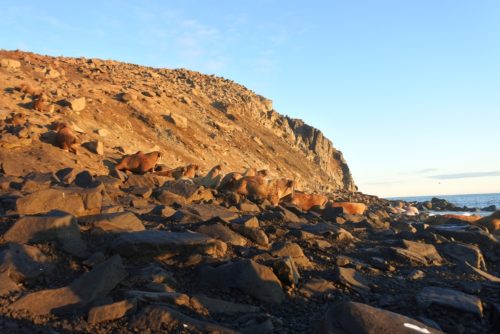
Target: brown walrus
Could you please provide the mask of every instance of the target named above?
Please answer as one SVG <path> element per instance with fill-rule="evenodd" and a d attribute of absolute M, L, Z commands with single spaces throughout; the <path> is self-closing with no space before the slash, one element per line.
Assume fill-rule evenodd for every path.
<path fill-rule="evenodd" d="M 46 95 L 44 94 L 40 94 L 42 95 L 38 95 L 34 100 L 33 109 L 42 112 L 52 112 L 54 108 L 53 105 L 50 104 Z"/>
<path fill-rule="evenodd" d="M 67 150 L 71 152 L 76 154 L 78 150 L 76 150 L 79 145 L 78 140 L 72 129 L 68 127 L 66 123 L 57 123 L 55 127 L 56 135 L 54 144 L 62 149 Z"/>
<path fill-rule="evenodd" d="M 227 174 L 225 174 L 220 183 L 217 189 L 221 191 L 224 191 L 229 190 L 235 186 L 236 182 L 240 179 L 245 176 L 257 176 L 266 177 L 269 175 L 268 170 L 264 169 L 258 171 L 257 172 L 255 168 L 248 168 L 243 174 L 238 172 L 231 172 Z"/>
<path fill-rule="evenodd" d="M 188 164 L 190 165 L 175 168 L 170 170 L 154 172 L 155 175 L 172 177 L 176 179 L 187 178 L 193 178 L 196 176 L 198 169 L 199 171 L 199 166 L 195 164 Z"/>
<path fill-rule="evenodd" d="M 115 167 L 115 169 L 120 170 L 128 170 L 134 173 L 141 174 L 151 171 L 153 171 L 158 159 L 161 156 L 161 152 L 157 151 L 154 151 L 146 154 L 141 151 L 139 151 L 132 155 L 125 156 Z"/>
<path fill-rule="evenodd" d="M 324 207 L 328 201 L 328 199 L 326 196 L 319 194 L 309 194 L 302 192 L 298 191 L 294 191 L 294 193 L 290 194 L 284 198 L 284 201 L 295 205 L 306 212 L 315 206 Z"/>
<path fill-rule="evenodd" d="M 199 177 L 194 179 L 195 184 L 206 187 L 207 188 L 216 188 L 218 187 L 220 183 L 222 178 L 221 174 L 222 170 L 222 166 L 220 165 L 216 165 L 204 176 L 203 177 Z"/>
<path fill-rule="evenodd" d="M 233 191 L 238 194 L 252 197 L 258 199 L 267 199 L 274 205 L 278 204 L 281 198 L 293 193 L 294 187 L 294 181 L 286 179 L 268 180 L 261 176 L 245 176 L 236 181 L 233 187 L 227 190 Z"/>

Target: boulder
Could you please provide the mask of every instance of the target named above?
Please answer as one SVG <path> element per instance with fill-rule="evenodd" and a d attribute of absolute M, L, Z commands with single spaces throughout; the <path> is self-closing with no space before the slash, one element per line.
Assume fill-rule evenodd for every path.
<path fill-rule="evenodd" d="M 341 301 L 331 306 L 327 311 L 325 315 L 320 321 L 315 331 L 318 334 L 334 333 L 351 334 L 364 334 L 387 333 L 410 334 L 424 333 L 427 334 L 444 334 L 441 331 L 428 326 L 416 320 L 396 313 L 377 308 L 361 303 L 347 301 Z"/>
<path fill-rule="evenodd" d="M 345 285 L 359 293 L 363 293 L 370 292 L 370 289 L 368 285 L 370 282 L 354 269 L 352 268 L 337 267 L 337 276 L 339 281 Z"/>
<path fill-rule="evenodd" d="M 25 215 L 29 215 L 48 212 L 52 210 L 59 210 L 67 212 L 77 216 L 85 214 L 97 213 L 100 212 L 102 201 L 102 192 L 101 187 L 91 188 L 92 189 L 70 188 L 54 188 L 37 191 L 25 196 L 18 198 L 16 202 L 16 209 L 19 214 Z"/>
<path fill-rule="evenodd" d="M 93 141 L 87 142 L 81 145 L 83 146 L 89 150 L 89 151 L 98 155 L 104 155 L 104 145 L 102 141 L 98 141 L 97 139 L 97 141 Z"/>
<path fill-rule="evenodd" d="M 478 297 L 471 295 L 452 289 L 428 286 L 422 289 L 417 295 L 417 301 L 420 307 L 424 309 L 428 308 L 432 304 L 451 308 L 457 310 L 471 313 L 476 315 L 481 318 L 483 314 L 483 306 L 481 301 Z"/>
<path fill-rule="evenodd" d="M 245 259 L 234 262 L 230 262 L 219 266 L 215 268 L 208 266 L 201 269 L 201 279 L 203 284 L 214 286 L 221 288 L 236 288 L 249 295 L 264 302 L 275 304 L 279 304 L 284 301 L 285 297 L 280 280 L 276 276 L 271 268 L 257 263 L 252 260 Z"/>
<path fill-rule="evenodd" d="M 122 233 L 115 239 L 111 245 L 112 251 L 126 257 L 144 257 L 167 256 L 173 256 L 181 254 L 200 254 L 214 256 L 223 256 L 227 248 L 226 244 L 220 241 L 212 239 L 202 234 L 191 232 L 173 232 L 150 230 L 145 231 Z"/>
<path fill-rule="evenodd" d="M 44 215 L 32 216 L 26 216 L 19 219 L 3 236 L 6 241 L 22 243 L 42 243 L 52 241 L 57 241 L 65 251 L 76 256 L 82 257 L 86 257 L 86 246 L 80 238 L 80 231 L 75 219 L 72 215 L 67 214 L 63 212 L 54 211 Z"/>
<path fill-rule="evenodd" d="M 72 313 L 83 310 L 90 305 L 93 301 L 106 296 L 119 283 L 128 275 L 123 266 L 121 258 L 116 255 L 98 265 L 88 272 L 84 274 L 67 286 L 57 289 L 43 290 L 27 294 L 18 300 L 9 307 L 13 310 L 26 310 L 35 315 L 43 315 L 51 313 L 56 314 L 63 314 Z"/>
<path fill-rule="evenodd" d="M 307 281 L 299 290 L 300 294 L 307 298 L 316 297 L 321 297 L 326 294 L 330 293 L 336 290 L 335 285 L 331 282 L 324 279 L 318 278 L 314 278 Z"/>

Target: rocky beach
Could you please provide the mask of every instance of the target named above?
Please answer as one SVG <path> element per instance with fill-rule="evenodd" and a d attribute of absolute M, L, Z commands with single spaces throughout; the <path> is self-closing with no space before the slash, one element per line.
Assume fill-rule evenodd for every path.
<path fill-rule="evenodd" d="M 158 69 L 108 60 L 46 56 L 20 51 L 0 51 L 0 333 L 397 333 L 500 333 L 500 211 L 490 206 L 488 216 L 474 216 L 475 209 L 459 207 L 439 198 L 424 202 L 391 201 L 359 192 L 342 153 L 318 129 L 274 111 L 271 101 L 230 80 L 187 70 Z M 427 211 L 471 211 L 472 215 L 450 214 L 429 215 Z"/>

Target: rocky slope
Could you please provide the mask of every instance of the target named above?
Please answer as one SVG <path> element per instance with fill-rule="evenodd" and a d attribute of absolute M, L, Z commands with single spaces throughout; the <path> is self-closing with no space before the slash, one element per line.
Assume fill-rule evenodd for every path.
<path fill-rule="evenodd" d="M 85 168 L 102 173 L 107 172 L 106 163 L 125 153 L 134 153 L 139 150 L 148 151 L 155 149 L 163 152 L 162 163 L 174 167 L 188 163 L 198 163 L 204 170 L 221 163 L 225 170 L 241 170 L 247 167 L 270 170 L 271 174 L 295 179 L 302 188 L 329 191 L 341 189 L 352 191 L 357 189 L 342 155 L 320 131 L 298 120 L 282 116 L 273 109 L 271 101 L 229 80 L 186 70 L 157 69 L 112 61 L 78 58 L 50 57 L 29 53 L 0 51 L 0 58 L 6 59 L 0 70 L 0 118 L 4 119 L 12 112 L 20 112 L 28 115 L 36 133 L 29 134 L 35 140 L 28 145 L 20 145 L 16 148 L 15 157 L 24 171 L 46 171 L 59 164 L 61 159 L 72 160 L 71 156 L 53 156 L 47 146 L 37 141 L 48 121 L 64 121 L 70 123 L 73 129 L 79 131 L 81 142 L 97 140 L 103 143 L 105 153 L 100 157 L 79 157 L 71 167 Z M 14 90 L 22 84 L 30 86 L 36 93 L 44 93 L 46 97 L 46 109 L 33 111 L 33 95 Z M 0 159 L 4 161 L 14 158 L 14 153 L 0 150 Z M 83 98 L 81 107 L 72 108 L 66 101 Z M 7 64 L 9 58 L 14 65 Z"/>

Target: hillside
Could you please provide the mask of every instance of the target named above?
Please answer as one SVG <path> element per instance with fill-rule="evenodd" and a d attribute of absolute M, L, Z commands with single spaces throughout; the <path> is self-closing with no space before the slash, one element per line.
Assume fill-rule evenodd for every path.
<path fill-rule="evenodd" d="M 204 170 L 221 163 L 225 172 L 252 167 L 269 170 L 272 176 L 281 176 L 295 179 L 300 188 L 325 191 L 343 190 L 354 191 L 356 187 L 343 156 L 321 132 L 299 120 L 283 116 L 274 110 L 271 101 L 230 80 L 182 69 L 159 69 L 99 59 L 52 57 L 17 51 L 0 51 L 0 58 L 15 60 L 14 65 L 6 64 L 0 68 L 0 118 L 5 119 L 13 112 L 26 114 L 32 126 L 28 136 L 32 140 L 16 143 L 16 138 L 4 136 L 0 140 L 0 146 L 14 148 L 8 150 L 0 149 L 0 161 L 14 161 L 20 176 L 30 171 L 48 171 L 61 166 L 88 170 L 97 174 L 106 174 L 113 163 L 123 155 L 143 151 L 160 150 L 163 154 L 159 162 L 172 168 L 194 162 Z M 48 125 L 56 121 L 64 121 L 77 131 L 81 142 L 101 141 L 104 147 L 104 155 L 96 156 L 83 149 L 76 156 L 56 149 L 43 140 L 48 131 Z M 47 96 L 46 110 L 33 111 L 33 96 L 14 89 L 23 83 L 38 93 L 43 93 Z M 67 100 L 84 97 L 84 107 L 71 108 Z"/>

